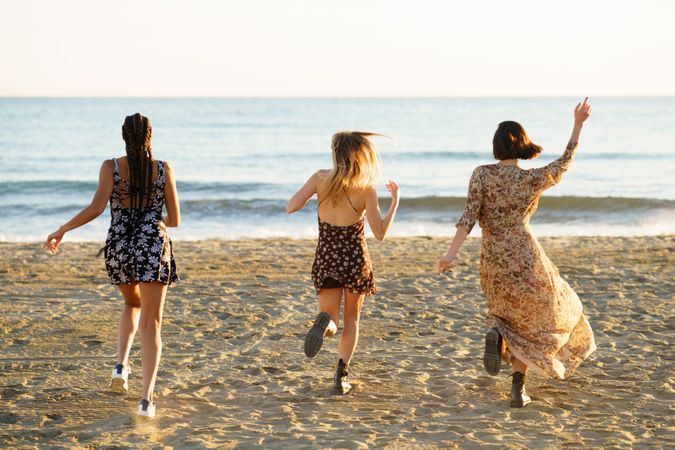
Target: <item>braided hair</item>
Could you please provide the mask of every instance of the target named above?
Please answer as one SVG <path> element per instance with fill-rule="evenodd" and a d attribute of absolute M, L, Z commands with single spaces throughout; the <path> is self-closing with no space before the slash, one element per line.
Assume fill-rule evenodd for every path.
<path fill-rule="evenodd" d="M 152 128 L 149 119 L 137 112 L 136 114 L 126 117 L 122 129 L 123 138 L 126 144 L 126 152 L 129 169 L 129 177 L 127 189 L 127 194 L 130 200 L 130 208 L 138 212 L 142 212 L 149 201 L 153 193 L 152 171 L 153 163 L 153 159 L 150 142 L 151 140 Z"/>

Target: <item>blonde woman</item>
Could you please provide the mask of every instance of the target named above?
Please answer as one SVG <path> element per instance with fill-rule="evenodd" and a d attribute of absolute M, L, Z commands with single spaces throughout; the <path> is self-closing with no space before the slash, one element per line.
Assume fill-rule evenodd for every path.
<path fill-rule="evenodd" d="M 301 210 L 309 199 L 317 194 L 318 208 L 319 236 L 312 271 L 312 279 L 319 298 L 319 313 L 305 340 L 304 350 L 307 357 L 314 357 L 320 350 L 325 337 L 336 334 L 339 322 L 341 302 L 344 296 L 343 330 L 339 344 L 339 357 L 335 378 L 335 389 L 340 393 L 346 394 L 352 387 L 347 380 L 350 362 L 358 340 L 360 311 L 365 296 L 376 293 L 373 273 L 364 233 L 364 222 L 365 216 L 376 239 L 384 240 L 393 222 L 399 203 L 399 187 L 390 179 L 385 188 L 390 192 L 392 201 L 386 215 L 382 217 L 379 207 L 377 194 L 373 184 L 379 173 L 379 161 L 374 147 L 368 138 L 377 134 L 353 131 L 336 133 L 332 139 L 333 168 L 329 170 L 319 170 L 309 178 L 305 184 L 288 202 L 287 209 L 288 214 Z"/>
<path fill-rule="evenodd" d="M 530 230 L 529 220 L 536 210 L 541 193 L 559 182 L 573 160 L 584 123 L 592 112 L 587 98 L 574 109 L 574 126 L 566 149 L 561 157 L 543 167 L 527 170 L 519 168 L 518 159 L 534 159 L 543 149 L 531 142 L 523 127 L 516 122 L 508 121 L 500 123 L 493 139 L 493 154 L 498 163 L 480 166 L 475 169 L 469 183 L 469 191 L 465 211 L 457 225 L 457 231 L 447 252 L 438 262 L 439 273 L 450 270 L 460 247 L 477 220 L 483 231 L 480 264 L 481 285 L 488 305 L 486 344 L 483 362 L 488 375 L 498 375 L 502 358 L 512 363 L 511 407 L 522 408 L 532 401 L 525 391 L 526 375 L 529 367 L 541 374 L 558 379 L 565 379 L 572 375 L 585 358 L 596 349 L 593 333 L 578 296 L 561 276 Z"/>

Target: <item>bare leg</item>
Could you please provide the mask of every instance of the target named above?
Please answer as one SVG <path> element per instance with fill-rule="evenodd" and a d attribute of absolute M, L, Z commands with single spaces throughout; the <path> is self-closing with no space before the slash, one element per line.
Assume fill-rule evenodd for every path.
<path fill-rule="evenodd" d="M 364 295 L 354 294 L 346 290 L 345 291 L 344 320 L 344 326 L 339 345 L 339 357 L 344 363 L 348 365 L 351 359 L 357 344 L 359 335 L 359 323 L 361 308 L 364 297 Z"/>
<path fill-rule="evenodd" d="M 528 366 L 514 356 L 511 357 L 512 368 L 512 372 L 519 372 L 523 374 L 526 374 L 528 370 Z"/>
<path fill-rule="evenodd" d="M 168 286 L 158 282 L 140 283 L 141 305 L 140 323 L 141 335 L 141 349 L 142 363 L 143 385 L 142 398 L 152 401 L 152 395 L 154 388 L 162 349 L 161 326 L 164 302 Z"/>
<path fill-rule="evenodd" d="M 122 365 L 128 369 L 128 362 L 130 350 L 136 333 L 138 329 L 141 309 L 141 301 L 140 292 L 137 282 L 132 284 L 123 284 L 118 286 L 125 300 L 122 311 L 119 323 L 118 336 L 118 359 L 117 363 Z"/>
<path fill-rule="evenodd" d="M 333 288 L 331 289 L 321 289 L 319 292 L 319 304 L 320 312 L 325 312 L 329 314 L 331 318 L 331 322 L 326 329 L 326 336 L 332 336 L 336 334 L 340 316 L 340 307 L 343 290 L 343 288 Z"/>
<path fill-rule="evenodd" d="M 502 345 L 500 351 L 500 355 L 502 359 L 502 361 L 506 364 L 510 364 L 512 356 L 508 348 L 507 342 L 505 338 L 502 338 Z"/>

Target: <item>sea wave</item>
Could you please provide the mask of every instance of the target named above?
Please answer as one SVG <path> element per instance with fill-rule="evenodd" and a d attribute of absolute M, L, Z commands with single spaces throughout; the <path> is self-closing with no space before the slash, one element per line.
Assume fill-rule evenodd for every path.
<path fill-rule="evenodd" d="M 44 194 L 80 194 L 84 192 L 92 195 L 97 186 L 97 181 L 61 180 L 28 180 L 26 181 L 0 181 L 0 198 L 4 196 L 20 195 L 25 196 Z M 279 184 L 252 182 L 217 182 L 177 181 L 177 191 L 194 193 L 207 192 L 238 193 L 253 192 L 278 188 Z"/>
<path fill-rule="evenodd" d="M 572 217 L 580 214 L 586 217 L 590 215 L 623 214 L 631 216 L 652 212 L 675 212 L 675 200 L 670 200 L 647 198 L 567 196 L 545 196 L 540 199 L 538 214 L 554 218 Z M 180 202 L 183 215 L 210 216 L 220 216 L 265 215 L 285 213 L 287 198 L 260 198 L 248 199 L 226 198 L 204 198 L 200 199 L 184 199 Z M 427 196 L 401 199 L 399 213 L 411 217 L 415 214 L 444 213 L 461 211 L 464 207 L 466 198 L 458 196 Z M 78 210 L 85 205 L 71 201 L 63 204 L 57 204 L 48 202 L 31 205 L 21 202 L 4 202 L 0 206 L 0 215 L 6 216 L 61 214 Z M 390 200 L 386 198 L 380 198 L 380 207 L 384 210 L 388 207 Z M 316 201 L 311 199 L 305 211 L 316 211 Z"/>
<path fill-rule="evenodd" d="M 542 196 L 539 202 L 539 210 L 575 210 L 592 211 L 598 213 L 628 211 L 650 209 L 675 209 L 675 200 L 656 199 L 650 198 L 616 197 L 561 196 Z M 466 197 L 452 196 L 425 196 L 427 197 L 407 198 L 401 200 L 401 208 L 410 209 L 423 209 L 421 210 L 464 207 Z"/>

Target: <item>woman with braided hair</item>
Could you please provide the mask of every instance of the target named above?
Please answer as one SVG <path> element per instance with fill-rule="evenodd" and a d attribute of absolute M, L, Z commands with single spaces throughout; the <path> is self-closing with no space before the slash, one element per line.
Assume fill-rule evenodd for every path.
<path fill-rule="evenodd" d="M 167 286 L 178 279 L 172 249 L 172 243 L 166 231 L 166 227 L 178 227 L 180 220 L 180 212 L 175 182 L 171 167 L 167 162 L 155 160 L 152 155 L 150 142 L 152 129 L 148 118 L 137 113 L 126 118 L 122 128 L 123 138 L 126 144 L 126 156 L 104 161 L 100 169 L 98 186 L 91 204 L 49 236 L 44 245 L 52 254 L 56 252 L 65 233 L 89 222 L 103 213 L 109 200 L 111 208 L 111 223 L 104 249 L 106 266 L 111 283 L 118 286 L 125 300 L 119 325 L 118 361 L 112 372 L 111 389 L 120 392 L 128 391 L 129 354 L 136 331 L 140 328 L 143 384 L 142 399 L 138 408 L 138 415 L 148 417 L 156 415 L 152 397 L 161 353 L 161 322 Z M 164 205 L 168 214 L 162 217 Z"/>

